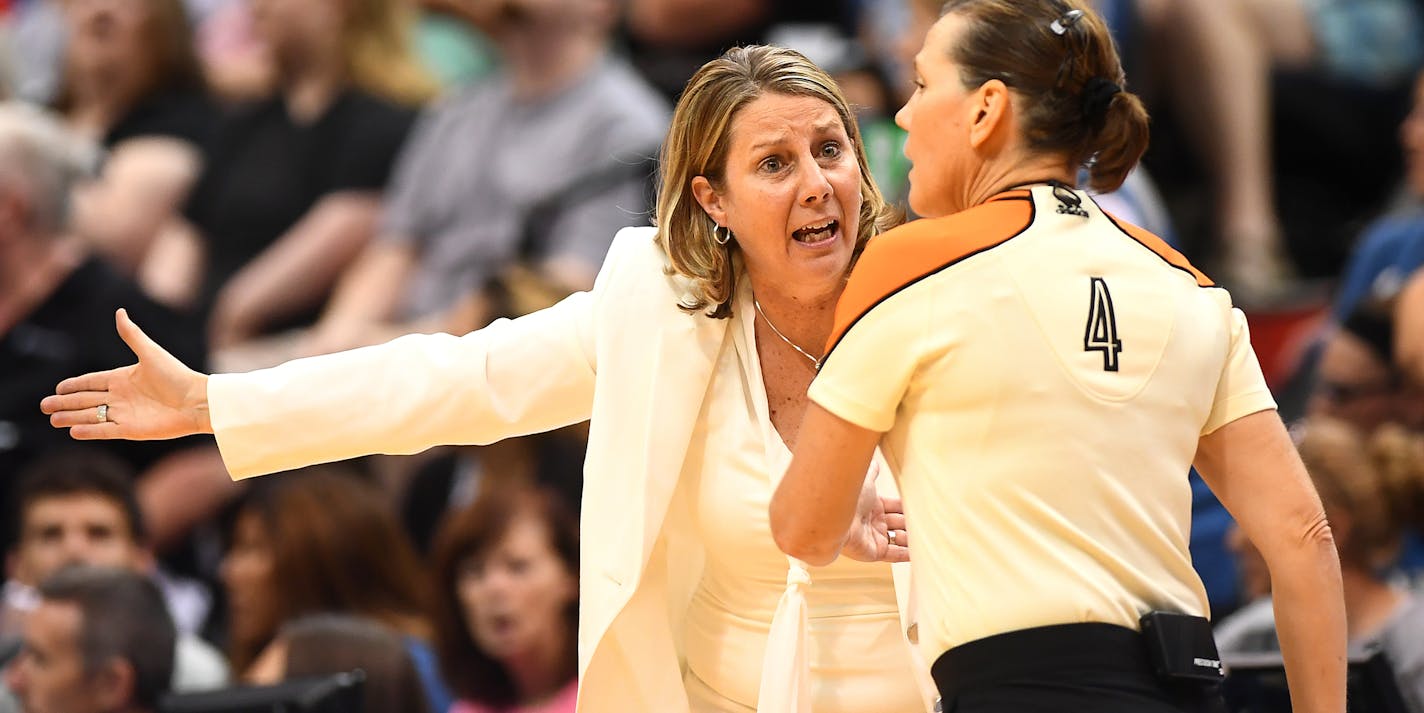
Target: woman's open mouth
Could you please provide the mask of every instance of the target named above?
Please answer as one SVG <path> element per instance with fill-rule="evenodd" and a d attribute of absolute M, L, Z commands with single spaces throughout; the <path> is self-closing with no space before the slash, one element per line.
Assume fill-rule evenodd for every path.
<path fill-rule="evenodd" d="M 792 233 L 792 238 L 797 243 L 809 247 L 819 247 L 832 243 L 838 236 L 839 222 L 833 219 L 829 219 L 802 227 Z"/>

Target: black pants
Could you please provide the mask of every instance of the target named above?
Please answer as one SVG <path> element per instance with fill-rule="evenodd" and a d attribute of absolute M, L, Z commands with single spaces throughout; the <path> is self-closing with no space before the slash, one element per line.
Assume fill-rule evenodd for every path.
<path fill-rule="evenodd" d="M 976 640 L 946 651 L 933 663 L 932 674 L 941 694 L 943 713 L 1219 713 L 1226 710 L 1217 685 L 1163 683 L 1151 669 L 1139 632 L 1110 624 L 1087 623 L 1041 627 L 1011 632 Z"/>

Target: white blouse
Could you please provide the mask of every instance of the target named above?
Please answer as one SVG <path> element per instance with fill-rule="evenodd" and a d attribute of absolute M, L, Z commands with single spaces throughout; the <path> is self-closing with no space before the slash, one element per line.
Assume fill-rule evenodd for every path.
<path fill-rule="evenodd" d="M 688 693 L 694 713 L 755 711 L 765 668 L 780 665 L 781 650 L 765 661 L 769 633 L 793 563 L 774 545 L 768 519 L 769 500 L 792 455 L 771 423 L 756 347 L 750 289 L 743 287 L 730 326 L 731 335 L 718 358 L 684 466 L 685 493 L 693 497 L 690 526 L 707 553 L 703 575 L 695 591 L 685 619 Z M 925 709 L 912 671 L 912 659 L 902 635 L 890 564 L 864 563 L 841 557 L 829 566 L 809 569 L 810 586 L 804 586 L 807 617 L 810 709 L 818 713 L 900 713 Z"/>

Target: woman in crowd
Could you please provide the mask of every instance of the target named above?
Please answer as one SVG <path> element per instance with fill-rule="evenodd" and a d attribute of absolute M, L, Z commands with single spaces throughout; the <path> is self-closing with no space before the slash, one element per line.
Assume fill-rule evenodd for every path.
<path fill-rule="evenodd" d="M 108 259 L 130 276 L 137 272 L 164 221 L 178 209 L 201 168 L 201 150 L 217 113 L 205 90 L 182 0 L 76 0 L 63 4 L 66 32 L 62 77 L 55 106 L 75 132 L 100 144 L 110 152 L 98 182 L 80 195 L 77 231 L 98 246 Z"/>
<path fill-rule="evenodd" d="M 184 207 L 184 221 L 173 221 L 161 236 L 144 268 L 145 288 L 169 303 L 197 307 L 207 317 L 211 344 L 218 351 L 281 328 L 313 322 L 339 274 L 372 235 L 384 186 L 419 105 L 436 90 L 408 47 L 409 7 L 400 0 L 254 0 L 250 4 L 254 26 L 275 67 L 276 89 L 269 97 L 234 108 L 215 129 L 204 158 L 204 169 Z"/>
<path fill-rule="evenodd" d="M 437 444 L 483 443 L 591 419 L 582 511 L 579 641 L 580 711 L 910 711 L 928 704 L 901 616 L 904 594 L 886 560 L 906 560 L 909 552 L 886 534 L 904 527 L 897 500 L 874 496 L 891 479 L 871 476 L 845 560 L 811 572 L 778 552 L 768 530 L 766 506 L 794 445 L 817 357 L 807 349 L 825 341 L 850 263 L 867 241 L 892 223 L 892 213 L 871 180 L 853 113 L 832 79 L 798 53 L 765 46 L 732 49 L 697 72 L 679 101 L 664 149 L 655 228 L 625 228 L 615 240 L 594 288 L 542 311 L 462 336 L 410 336 L 376 347 L 292 362 L 270 371 L 210 377 L 186 369 L 120 315 L 119 328 L 141 357 L 136 365 L 65 381 L 43 408 L 76 438 L 167 438 L 191 432 L 215 432 L 231 473 L 241 477 L 373 452 L 412 453 Z"/>
<path fill-rule="evenodd" d="M 1155 236 L 1106 214 L 1074 182 L 1079 167 L 1088 164 L 1093 189 L 1116 189 L 1147 147 L 1147 116 L 1136 96 L 1123 89 L 1123 72 L 1107 28 L 1080 0 L 951 0 L 916 58 L 917 92 L 898 115 L 912 160 L 910 206 L 926 219 L 890 232 L 867 247 L 843 295 L 792 465 L 771 504 L 772 531 L 785 552 L 821 565 L 835 560 L 859 499 L 864 470 L 881 439 L 903 490 L 913 535 L 920 646 L 949 711 L 1197 711 L 1220 702 L 1214 687 L 1189 681 L 1217 677 L 1205 592 L 1187 551 L 1192 498 L 1186 473 L 1193 464 L 1266 557 L 1275 585 L 1283 646 L 1295 711 L 1344 711 L 1344 618 L 1338 561 L 1320 502 L 1285 432 L 1250 346 L 1244 317 L 1216 285 Z M 1155 675 L 1148 651 L 1184 651 L 1189 657 Z"/>
<path fill-rule="evenodd" d="M 220 568 L 229 608 L 231 662 L 234 671 L 250 680 L 253 671 L 272 668 L 261 660 L 274 654 L 270 645 L 283 625 L 299 616 L 324 612 L 352 613 L 370 617 L 399 634 L 417 667 L 434 710 L 444 711 L 450 700 L 435 670 L 432 627 L 424 615 L 428 589 L 417 556 L 379 492 L 372 486 L 338 471 L 296 474 L 257 490 L 238 510 L 231 547 Z"/>
<path fill-rule="evenodd" d="M 438 578 L 436 601 L 437 649 L 443 674 L 460 697 L 451 713 L 571 713 L 575 710 L 577 661 L 578 523 L 576 516 L 551 492 L 514 485 L 484 493 L 471 507 L 450 514 L 437 536 L 433 565 Z"/>

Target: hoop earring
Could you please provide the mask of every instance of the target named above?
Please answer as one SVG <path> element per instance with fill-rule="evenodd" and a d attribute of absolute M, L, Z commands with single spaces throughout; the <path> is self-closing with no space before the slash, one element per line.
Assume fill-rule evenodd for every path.
<path fill-rule="evenodd" d="M 714 241 L 719 245 L 725 246 L 732 240 L 733 236 L 730 228 L 718 225 L 714 227 L 713 234 Z"/>

